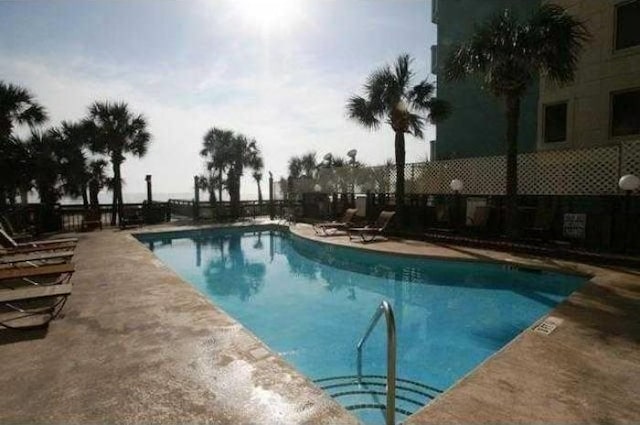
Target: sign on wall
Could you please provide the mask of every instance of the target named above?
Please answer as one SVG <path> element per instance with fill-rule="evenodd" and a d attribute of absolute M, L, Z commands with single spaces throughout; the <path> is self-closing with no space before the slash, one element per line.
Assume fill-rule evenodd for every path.
<path fill-rule="evenodd" d="M 586 231 L 586 214 L 580 213 L 564 213 L 563 228 L 563 236 L 569 238 L 584 239 Z"/>

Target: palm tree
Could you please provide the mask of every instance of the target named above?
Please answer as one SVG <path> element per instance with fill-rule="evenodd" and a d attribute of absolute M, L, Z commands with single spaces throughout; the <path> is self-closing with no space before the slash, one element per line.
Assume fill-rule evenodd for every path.
<path fill-rule="evenodd" d="M 229 165 L 227 173 L 227 188 L 230 197 L 231 211 L 232 216 L 237 218 L 239 216 L 240 200 L 240 183 L 245 167 L 250 167 L 256 161 L 256 157 L 260 155 L 255 139 L 250 139 L 243 135 L 239 134 L 234 137 L 230 146 L 225 155 L 226 161 Z"/>
<path fill-rule="evenodd" d="M 517 153 L 518 126 L 520 111 L 520 100 L 538 74 L 546 75 L 550 80 L 563 84 L 571 82 L 574 78 L 579 56 L 584 44 L 589 38 L 589 34 L 585 26 L 566 12 L 562 7 L 551 4 L 544 4 L 527 20 L 521 23 L 510 9 L 488 20 L 478 28 L 468 41 L 456 46 L 445 64 L 445 74 L 447 79 L 452 81 L 465 79 L 473 75 L 481 75 L 485 88 L 505 103 L 507 166 L 506 189 L 507 207 L 507 231 L 510 236 L 517 236 Z"/>
<path fill-rule="evenodd" d="M 308 152 L 300 157 L 300 164 L 304 173 L 306 178 L 313 178 L 316 171 L 317 171 L 318 165 L 316 157 L 316 152 Z"/>
<path fill-rule="evenodd" d="M 258 153 L 253 160 L 250 166 L 253 170 L 252 175 L 253 179 L 256 181 L 258 192 L 258 201 L 259 205 L 262 205 L 263 200 L 261 188 L 261 181 L 263 176 L 264 162 L 262 156 Z"/>
<path fill-rule="evenodd" d="M 91 175 L 88 166 L 88 160 L 85 148 L 88 144 L 85 129 L 82 123 L 74 123 L 63 121 L 60 127 L 51 130 L 52 137 L 56 138 L 59 146 L 61 170 L 64 182 L 63 187 L 64 193 L 74 198 L 81 197 L 83 201 L 84 208 L 88 210 L 89 202 L 87 191 Z"/>
<path fill-rule="evenodd" d="M 392 69 L 388 64 L 372 72 L 364 86 L 365 97 L 355 95 L 348 99 L 347 112 L 349 118 L 370 129 L 378 129 L 382 123 L 389 124 L 395 133 L 396 189 L 396 207 L 398 215 L 402 218 L 404 203 L 405 132 L 421 139 L 424 137 L 423 131 L 426 121 L 435 123 L 447 117 L 449 112 L 449 107 L 447 103 L 434 97 L 435 86 L 424 80 L 413 86 L 411 85 L 413 74 L 411 67 L 412 58 L 408 54 L 402 54 L 396 60 Z"/>
<path fill-rule="evenodd" d="M 60 149 L 59 140 L 55 137 L 55 133 L 51 130 L 43 131 L 32 130 L 30 136 L 24 143 L 28 157 L 29 176 L 33 179 L 33 184 L 38 194 L 41 203 L 50 208 L 52 208 L 58 201 L 62 193 L 61 183 L 62 167 L 60 159 Z"/>
<path fill-rule="evenodd" d="M 45 110 L 40 104 L 36 102 L 34 96 L 25 88 L 0 81 L 0 208 L 5 205 L 8 195 L 13 202 L 18 189 L 25 190 L 16 186 L 19 181 L 24 180 L 23 170 L 21 171 L 18 163 L 25 158 L 21 153 L 24 149 L 17 139 L 11 139 L 15 126 L 26 125 L 32 128 L 43 123 L 47 120 L 47 115 Z"/>
<path fill-rule="evenodd" d="M 301 176 L 303 168 L 302 166 L 301 159 L 298 157 L 294 156 L 289 159 L 288 166 L 289 177 L 295 179 L 299 178 Z"/>
<path fill-rule="evenodd" d="M 92 209 L 99 209 L 99 200 L 98 195 L 101 190 L 109 185 L 109 179 L 106 174 L 105 170 L 107 165 L 107 161 L 103 159 L 97 159 L 89 162 L 89 179 L 88 184 L 90 205 Z"/>
<path fill-rule="evenodd" d="M 95 152 L 105 154 L 110 158 L 113 169 L 113 207 L 111 225 L 116 225 L 116 216 L 121 217 L 123 203 L 122 188 L 121 166 L 126 158 L 125 154 L 132 154 L 140 158 L 145 155 L 152 137 L 147 129 L 146 119 L 141 115 L 133 114 L 126 103 L 120 102 L 113 103 L 106 101 L 93 103 L 89 109 L 89 116 L 84 124 L 88 129 L 91 140 L 91 149 Z"/>
<path fill-rule="evenodd" d="M 227 160 L 229 156 L 227 152 L 232 143 L 234 136 L 233 131 L 214 127 L 207 131 L 203 139 L 203 146 L 199 155 L 206 159 L 206 166 L 210 174 L 208 181 L 214 185 L 210 186 L 212 190 L 218 189 L 218 201 L 222 202 L 222 190 L 225 184 L 223 176 L 229 165 Z"/>

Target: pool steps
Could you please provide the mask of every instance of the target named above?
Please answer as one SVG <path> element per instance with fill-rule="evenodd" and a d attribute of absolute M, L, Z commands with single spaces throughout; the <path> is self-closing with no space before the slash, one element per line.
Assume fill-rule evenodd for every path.
<path fill-rule="evenodd" d="M 384 413 L 386 409 L 386 375 L 362 375 L 360 382 L 357 375 L 346 375 L 313 380 L 317 384 L 331 396 L 342 404 L 347 410 L 354 411 L 369 409 L 378 410 Z M 405 417 L 409 416 L 442 393 L 442 390 L 409 379 L 396 378 L 396 401 L 395 412 Z"/>

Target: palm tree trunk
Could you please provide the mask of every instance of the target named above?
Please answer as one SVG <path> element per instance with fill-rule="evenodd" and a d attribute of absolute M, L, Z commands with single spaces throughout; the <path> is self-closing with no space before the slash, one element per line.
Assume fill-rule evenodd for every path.
<path fill-rule="evenodd" d="M 112 187 L 113 194 L 111 223 L 111 227 L 116 225 L 116 218 L 118 215 L 118 199 L 119 201 L 118 193 L 118 189 L 120 182 L 120 168 L 119 163 L 112 160 L 114 177 L 113 175 L 113 189 Z"/>
<path fill-rule="evenodd" d="M 262 205 L 263 199 L 262 194 L 260 181 L 258 180 L 257 179 L 258 197 L 258 201 L 259 205 Z"/>
<path fill-rule="evenodd" d="M 92 181 L 89 185 L 89 190 L 90 204 L 92 209 L 95 209 L 99 207 L 99 201 L 98 197 L 99 191 L 98 185 L 97 183 Z"/>
<path fill-rule="evenodd" d="M 83 182 L 81 190 L 82 194 L 83 206 L 85 210 L 88 210 L 89 204 L 87 193 L 87 184 Z"/>
<path fill-rule="evenodd" d="M 396 184 L 395 186 L 396 212 L 399 224 L 404 222 L 404 194 L 405 183 L 404 179 L 405 157 L 405 142 L 404 133 L 401 131 L 395 131 L 395 148 L 396 170 Z"/>
<path fill-rule="evenodd" d="M 506 184 L 506 225 L 507 235 L 511 238 L 516 238 L 518 233 L 518 213 L 517 204 L 518 182 L 518 147 L 517 143 L 518 137 L 518 129 L 520 110 L 520 98 L 516 95 L 508 95 L 506 98 L 506 119 L 507 125 L 506 132 L 507 154 L 506 159 L 507 163 Z"/>
<path fill-rule="evenodd" d="M 218 185 L 219 183 L 218 192 L 218 202 L 222 203 L 222 178 L 223 172 L 221 167 L 219 170 L 219 178 Z"/>
<path fill-rule="evenodd" d="M 208 189 L 209 199 L 209 203 L 211 207 L 215 207 L 216 199 L 215 190 L 211 184 L 210 183 Z"/>
<path fill-rule="evenodd" d="M 118 222 L 119 224 L 122 218 L 123 208 L 124 203 L 123 202 L 123 198 L 122 187 L 120 169 L 120 164 L 118 164 L 118 169 L 117 190 L 118 195 L 117 200 L 118 204 L 117 206 L 118 218 Z"/>

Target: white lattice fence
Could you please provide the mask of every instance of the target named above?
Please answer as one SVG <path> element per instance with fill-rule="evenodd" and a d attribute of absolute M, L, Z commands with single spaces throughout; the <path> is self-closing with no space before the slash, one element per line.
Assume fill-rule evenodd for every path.
<path fill-rule="evenodd" d="M 622 143 L 621 166 L 621 175 L 632 174 L 640 176 L 640 141 L 630 141 Z"/>
<path fill-rule="evenodd" d="M 519 193 L 525 195 L 610 195 L 619 194 L 617 183 L 620 176 L 628 173 L 640 175 L 640 141 L 628 141 L 616 146 L 574 150 L 544 151 L 519 155 L 518 161 L 519 165 Z M 494 195 L 504 194 L 506 175 L 506 158 L 502 156 L 485 157 L 448 160 L 411 164 L 405 166 L 405 193 L 440 194 L 452 193 L 449 185 L 452 179 L 461 179 L 464 183 L 463 194 Z M 336 192 L 373 192 L 386 193 L 395 192 L 396 166 L 375 166 L 377 167 L 320 169 L 313 178 L 301 178 L 296 181 L 294 190 L 300 193 L 317 189 L 327 193 Z"/>
<path fill-rule="evenodd" d="M 518 193 L 528 195 L 604 195 L 617 193 L 619 147 L 608 147 L 578 150 L 546 151 L 519 155 L 519 172 Z"/>

